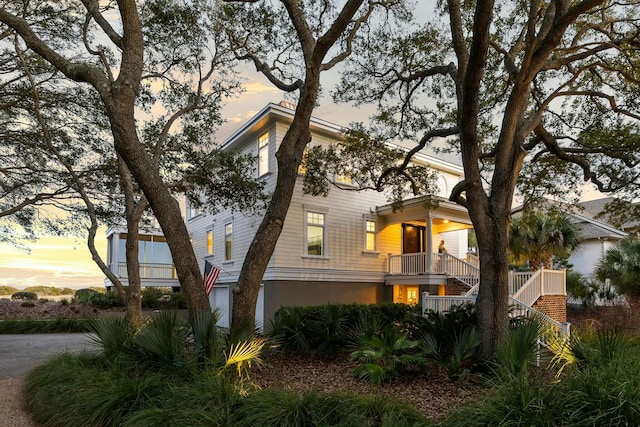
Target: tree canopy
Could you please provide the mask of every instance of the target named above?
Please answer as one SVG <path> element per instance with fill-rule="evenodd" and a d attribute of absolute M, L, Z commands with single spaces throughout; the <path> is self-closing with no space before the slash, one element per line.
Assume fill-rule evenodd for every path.
<path fill-rule="evenodd" d="M 565 201 L 578 197 L 579 185 L 584 182 L 602 191 L 630 197 L 638 191 L 640 154 L 638 89 L 639 1 L 586 0 L 574 2 L 563 0 L 496 3 L 492 1 L 462 2 L 455 0 L 437 1 L 434 12 L 413 25 L 391 25 L 367 32 L 367 37 L 356 42 L 340 86 L 334 93 L 335 99 L 356 104 L 373 103 L 379 108 L 370 132 L 381 137 L 415 141 L 416 147 L 460 153 L 465 176 L 452 190 L 449 199 L 468 209 L 478 240 L 481 270 L 481 283 L 478 297 L 479 331 L 482 338 L 482 354 L 489 357 L 506 332 L 508 295 L 507 276 L 508 229 L 513 201 L 517 189 L 525 204 L 550 196 Z"/>
<path fill-rule="evenodd" d="M 248 165 L 253 159 L 225 154 L 218 157 L 211 131 L 220 121 L 219 109 L 223 99 L 238 89 L 233 71 L 229 66 L 232 59 L 216 24 L 211 20 L 206 2 L 148 1 L 139 3 L 132 0 L 102 3 L 90 0 L 70 1 L 1 2 L 0 17 L 3 44 L 13 39 L 20 50 L 35 58 L 42 58 L 62 84 L 57 90 L 85 90 L 87 100 L 100 106 L 100 121 L 108 130 L 106 137 L 113 152 L 98 157 L 105 163 L 116 166 L 116 154 L 122 162 L 117 169 L 121 179 L 127 180 L 129 172 L 136 181 L 120 187 L 129 191 L 125 199 L 143 208 L 149 203 L 165 234 L 191 312 L 209 308 L 199 268 L 174 194 L 187 193 L 195 202 L 207 197 L 211 206 L 253 207 L 256 197 L 260 197 L 262 186 L 253 180 Z M 89 126 L 82 135 L 103 136 Z M 80 147 L 82 140 L 71 134 L 69 140 Z M 78 191 L 77 185 L 68 189 Z"/>

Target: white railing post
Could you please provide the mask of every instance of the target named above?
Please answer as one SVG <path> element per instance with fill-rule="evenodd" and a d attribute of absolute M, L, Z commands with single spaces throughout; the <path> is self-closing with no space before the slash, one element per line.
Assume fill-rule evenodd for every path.
<path fill-rule="evenodd" d="M 561 338 L 565 338 L 569 336 L 570 334 L 570 323 L 565 321 L 561 323 L 560 334 Z"/>

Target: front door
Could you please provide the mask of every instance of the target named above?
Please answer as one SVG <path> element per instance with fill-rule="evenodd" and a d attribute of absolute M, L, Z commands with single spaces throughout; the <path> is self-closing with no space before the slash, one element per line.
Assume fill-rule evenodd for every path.
<path fill-rule="evenodd" d="M 422 226 L 418 226 L 410 224 L 402 224 L 403 236 L 403 254 L 416 254 L 424 252 L 425 244 L 425 235 L 426 229 Z M 402 270 L 403 274 L 419 274 L 425 272 L 426 262 L 424 255 L 419 255 L 411 256 L 402 256 Z"/>
<path fill-rule="evenodd" d="M 403 253 L 415 253 L 424 252 L 424 240 L 426 228 L 422 226 L 418 226 L 410 224 L 402 224 L 403 234 Z"/>

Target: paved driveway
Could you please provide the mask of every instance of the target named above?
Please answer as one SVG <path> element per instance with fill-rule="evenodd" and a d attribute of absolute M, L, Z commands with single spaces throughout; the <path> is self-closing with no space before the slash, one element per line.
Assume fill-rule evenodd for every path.
<path fill-rule="evenodd" d="M 54 355 L 65 351 L 74 352 L 80 352 L 84 350 L 97 351 L 95 345 L 91 342 L 89 334 L 79 333 L 60 333 L 58 334 L 32 334 L 0 335 L 0 379 L 24 377 L 30 369 L 42 363 Z"/>

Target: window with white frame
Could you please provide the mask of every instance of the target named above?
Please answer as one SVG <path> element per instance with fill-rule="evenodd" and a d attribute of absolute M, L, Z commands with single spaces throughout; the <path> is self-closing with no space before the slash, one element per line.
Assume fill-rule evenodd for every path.
<path fill-rule="evenodd" d="M 259 137 L 258 142 L 258 176 L 261 176 L 269 172 L 269 136 L 268 132 Z"/>
<path fill-rule="evenodd" d="M 365 250 L 368 251 L 372 251 L 372 252 L 376 250 L 376 222 L 373 220 L 365 220 Z"/>
<path fill-rule="evenodd" d="M 437 178 L 437 182 L 436 182 L 438 189 L 439 194 L 438 195 L 442 197 L 448 197 L 449 191 L 449 187 L 446 179 L 443 175 L 439 174 Z"/>
<path fill-rule="evenodd" d="M 305 236 L 306 240 L 305 249 L 305 255 L 316 256 L 326 256 L 326 238 L 325 213 L 307 211 L 306 214 L 306 231 Z"/>
<path fill-rule="evenodd" d="M 233 232 L 232 223 L 227 223 L 224 228 L 225 232 L 225 260 L 228 260 L 227 261 L 232 259 L 232 234 Z"/>
<path fill-rule="evenodd" d="M 200 208 L 194 206 L 191 201 L 187 199 L 186 204 L 186 211 L 187 219 L 191 219 L 196 217 L 200 215 L 202 213 L 201 212 Z"/>
<path fill-rule="evenodd" d="M 206 235 L 206 251 L 207 255 L 212 255 L 213 253 L 213 230 L 207 230 Z"/>

